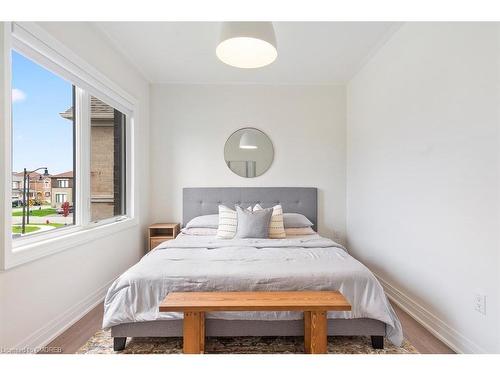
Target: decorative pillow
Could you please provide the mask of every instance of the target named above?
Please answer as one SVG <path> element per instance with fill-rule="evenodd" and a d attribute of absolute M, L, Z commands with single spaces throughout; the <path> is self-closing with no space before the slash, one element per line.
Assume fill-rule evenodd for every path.
<path fill-rule="evenodd" d="M 204 215 L 196 217 L 192 219 L 186 224 L 185 228 L 212 228 L 216 229 L 218 228 L 219 220 L 219 215 L 217 214 L 214 214 L 210 215 Z"/>
<path fill-rule="evenodd" d="M 287 237 L 290 236 L 294 236 L 307 235 L 316 234 L 316 232 L 310 227 L 305 227 L 301 228 L 285 228 L 285 232 Z"/>
<path fill-rule="evenodd" d="M 235 236 L 237 228 L 238 220 L 236 211 L 229 208 L 223 205 L 219 205 L 218 225 L 217 236 L 218 238 L 227 239 L 231 239 Z M 247 208 L 251 211 L 252 207 Z"/>
<path fill-rule="evenodd" d="M 256 211 L 246 210 L 240 206 L 236 206 L 237 218 L 237 230 L 235 238 L 268 238 L 270 224 L 273 210 L 271 208 L 258 210 Z"/>
<path fill-rule="evenodd" d="M 281 205 L 277 205 L 272 208 L 272 212 L 271 221 L 269 227 L 269 238 L 274 239 L 285 238 L 286 236 L 283 219 L 283 211 Z M 256 204 L 253 210 L 254 212 L 263 209 L 260 204 Z"/>
<path fill-rule="evenodd" d="M 304 215 L 296 213 L 284 213 L 283 218 L 284 224 L 284 228 L 300 228 L 313 226 L 313 223 L 307 219 Z"/>
<path fill-rule="evenodd" d="M 181 231 L 182 233 L 187 235 L 202 236 L 215 236 L 217 233 L 217 229 L 213 228 L 199 228 L 193 227 L 195 228 L 183 228 Z"/>

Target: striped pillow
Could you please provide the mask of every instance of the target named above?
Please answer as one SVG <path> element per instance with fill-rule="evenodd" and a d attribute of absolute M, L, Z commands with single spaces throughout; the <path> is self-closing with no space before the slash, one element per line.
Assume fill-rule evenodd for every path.
<path fill-rule="evenodd" d="M 219 205 L 219 222 L 217 232 L 217 238 L 226 239 L 231 239 L 235 236 L 237 229 L 237 215 L 236 211 L 229 208 L 223 205 Z M 251 205 L 248 210 L 252 211 Z"/>
<path fill-rule="evenodd" d="M 286 238 L 286 235 L 284 227 L 283 216 L 283 210 L 281 205 L 277 205 L 273 207 L 273 210 L 270 224 L 269 225 L 269 238 L 274 239 Z M 258 203 L 254 207 L 254 211 L 261 210 L 263 209 Z"/>

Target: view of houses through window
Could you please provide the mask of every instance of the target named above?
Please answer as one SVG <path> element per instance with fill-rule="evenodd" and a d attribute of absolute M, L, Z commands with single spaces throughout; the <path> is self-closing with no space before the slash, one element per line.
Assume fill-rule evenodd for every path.
<path fill-rule="evenodd" d="M 73 106 L 73 85 L 13 50 L 12 55 L 12 227 L 12 237 L 17 237 L 52 230 L 74 224 L 72 202 L 72 185 L 69 181 L 73 179 L 74 159 L 73 155 L 74 143 L 74 124 L 61 117 L 60 113 Z M 66 182 L 64 187 L 60 187 L 59 182 L 63 177 Z M 63 205 L 65 201 L 69 206 L 65 211 Z"/>
<path fill-rule="evenodd" d="M 15 238 L 51 230 L 75 224 L 74 212 L 80 208 L 75 206 L 74 135 L 76 125 L 74 115 L 74 88 L 72 84 L 13 50 L 12 58 L 12 234 Z M 90 135 L 90 173 L 91 189 L 90 194 L 91 210 L 89 214 L 91 221 L 97 221 L 125 214 L 125 128 L 126 116 L 92 95 L 90 101 L 91 130 Z"/>

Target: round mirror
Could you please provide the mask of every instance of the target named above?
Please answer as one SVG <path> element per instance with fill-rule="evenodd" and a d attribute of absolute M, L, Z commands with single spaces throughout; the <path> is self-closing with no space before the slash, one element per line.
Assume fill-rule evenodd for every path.
<path fill-rule="evenodd" d="M 268 170 L 272 163 L 274 156 L 274 151 L 272 143 L 268 136 L 260 130 L 253 128 L 242 128 L 233 133 L 226 142 L 224 150 L 225 161 L 230 170 L 239 176 L 248 178 L 260 176 Z"/>

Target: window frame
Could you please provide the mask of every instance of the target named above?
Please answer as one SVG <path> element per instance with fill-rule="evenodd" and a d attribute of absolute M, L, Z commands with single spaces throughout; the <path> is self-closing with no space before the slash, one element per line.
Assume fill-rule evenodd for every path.
<path fill-rule="evenodd" d="M 82 59 L 39 26 L 31 22 L 4 22 L 3 37 L 0 43 L 0 56 L 3 60 L 4 69 L 0 71 L 3 102 L 4 118 L 3 141 L 0 141 L 5 174 L 3 205 L 5 214 L 2 219 L 4 229 L 0 239 L 3 237 L 4 250 L 0 255 L 0 268 L 7 269 L 65 250 L 129 228 L 138 224 L 136 191 L 135 186 L 134 150 L 135 120 L 138 116 L 138 101 L 112 81 Z M 36 234 L 13 240 L 11 234 L 12 147 L 11 86 L 11 50 L 16 51 L 57 75 L 67 80 L 75 86 L 75 117 L 78 124 L 75 128 L 74 152 L 75 156 L 74 192 L 74 225 Z M 125 189 L 127 193 L 125 200 L 126 214 L 95 222 L 90 222 L 90 95 L 95 96 L 124 113 L 127 119 L 125 131 Z"/>
<path fill-rule="evenodd" d="M 63 193 L 56 193 L 55 195 L 56 197 L 55 202 L 58 203 L 62 203 L 67 201 L 67 194 Z M 59 196 L 60 197 L 62 196 L 64 200 L 62 201 L 59 200 Z"/>
<path fill-rule="evenodd" d="M 64 179 L 58 179 L 57 182 L 57 187 L 62 188 L 68 188 L 69 186 L 69 181 L 68 179 L 62 180 Z M 62 183 L 63 181 L 64 183 L 64 184 Z"/>

